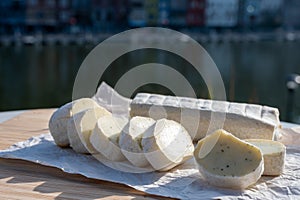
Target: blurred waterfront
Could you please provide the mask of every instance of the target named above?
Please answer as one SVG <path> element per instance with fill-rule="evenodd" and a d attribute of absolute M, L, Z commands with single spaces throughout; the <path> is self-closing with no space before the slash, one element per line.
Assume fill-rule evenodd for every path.
<path fill-rule="evenodd" d="M 132 28 L 149 26 L 170 28 L 186 34 L 198 41 L 209 53 L 217 65 L 225 83 L 228 100 L 233 101 L 255 103 L 278 107 L 281 113 L 281 119 L 300 123 L 300 92 L 298 88 L 300 76 L 291 76 L 292 73 L 300 74 L 300 0 L 295 0 L 0 0 L 0 111 L 46 107 L 56 107 L 71 100 L 72 89 L 75 77 L 80 66 L 87 54 L 100 42 L 112 35 Z M 147 50 L 130 52 L 113 62 L 101 79 L 106 81 L 113 86 L 124 73 L 134 66 L 151 62 L 165 64 L 173 67 L 186 77 L 200 98 L 209 98 L 206 86 L 201 76 L 197 76 L 191 65 L 182 59 L 167 52 L 149 49 Z M 172 94 L 168 89 L 157 85 L 147 85 L 138 90 L 157 93 Z M 151 33 L 146 33 L 142 36 L 142 40 L 152 40 Z M 130 45 L 129 41 L 120 41 L 117 45 Z M 176 38 L 173 44 L 178 44 Z M 158 40 L 163 42 L 163 37 Z"/>
<path fill-rule="evenodd" d="M 79 45 L 71 44 L 66 45 L 27 45 L 5 46 L 0 46 L 0 72 L 1 76 L 0 83 L 0 111 L 9 110 L 48 107 L 56 107 L 71 100 L 72 89 L 74 80 L 78 69 L 84 58 L 94 46 L 94 44 L 83 44 Z M 283 41 L 237 42 L 200 42 L 209 53 L 214 60 L 220 71 L 224 81 L 227 93 L 227 98 L 231 101 L 255 103 L 278 107 L 281 113 L 281 121 L 286 119 L 287 96 L 286 77 L 291 73 L 300 73 L 300 41 L 289 42 Z M 139 64 L 151 62 L 163 63 L 175 68 L 185 75 L 197 92 L 198 97 L 205 98 L 209 98 L 207 88 L 201 77 L 195 77 L 191 66 L 186 62 L 166 53 L 154 50 L 132 52 L 115 61 L 101 78 L 113 86 L 121 75 L 129 69 Z M 300 122 L 300 107 L 299 103 L 300 97 L 300 91 L 296 91 L 294 99 L 296 104 L 293 107 L 293 122 Z M 167 89 L 156 85 L 148 85 L 139 89 L 149 92 L 171 94 Z"/>

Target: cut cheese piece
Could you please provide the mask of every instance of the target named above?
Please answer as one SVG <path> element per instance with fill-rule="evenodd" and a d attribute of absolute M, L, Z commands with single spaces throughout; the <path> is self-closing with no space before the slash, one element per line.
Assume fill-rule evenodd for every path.
<path fill-rule="evenodd" d="M 156 120 L 158 119 L 165 118 L 176 121 L 183 125 L 194 140 L 197 141 L 202 138 L 218 129 L 223 128 L 241 139 L 268 139 L 272 140 L 274 136 L 274 130 L 278 127 L 280 127 L 279 112 L 277 108 L 272 108 L 267 106 L 263 106 L 251 104 L 238 103 L 201 99 L 182 97 L 167 96 L 154 94 L 140 93 L 135 96 L 130 106 L 131 108 L 130 113 L 131 117 L 138 116 L 150 117 Z"/>
<path fill-rule="evenodd" d="M 90 142 L 90 137 L 91 133 L 95 126 L 99 118 L 103 117 L 104 116 L 109 116 L 113 115 L 110 112 L 100 106 L 92 109 L 88 109 L 81 112 L 77 113 L 71 118 L 69 120 L 67 126 L 67 132 L 70 144 L 74 151 L 78 153 L 95 153 L 95 151 Z"/>
<path fill-rule="evenodd" d="M 99 107 L 99 105 L 93 100 L 89 98 L 82 98 L 71 102 L 70 102 L 62 106 L 54 112 L 49 121 L 49 129 L 52 136 L 55 142 L 58 146 L 64 147 L 69 146 L 69 141 L 67 133 L 67 124 L 70 118 L 73 115 L 87 109 Z"/>
<path fill-rule="evenodd" d="M 244 140 L 258 147 L 262 152 L 264 160 L 264 170 L 263 175 L 268 175 L 277 176 L 281 174 L 283 172 L 284 168 L 285 159 L 286 151 L 286 147 L 281 143 L 277 141 L 266 140 L 258 139 L 247 139 L 249 140 Z"/>
<path fill-rule="evenodd" d="M 124 129 L 120 135 L 119 141 L 119 145 L 123 154 L 128 160 L 130 162 L 135 166 L 140 167 L 144 167 L 149 165 L 149 163 L 146 158 L 143 152 L 141 144 L 142 137 L 145 131 L 156 122 L 152 118 L 140 117 L 136 116 L 138 117 L 133 117 Z"/>
<path fill-rule="evenodd" d="M 164 119 L 160 119 L 154 125 L 147 129 L 143 136 L 142 141 L 142 148 L 145 154 L 145 156 L 154 169 L 161 171 L 166 171 L 182 163 L 193 156 L 194 147 L 190 136 L 183 126 L 176 122 L 171 120 Z"/>
<path fill-rule="evenodd" d="M 196 160 L 200 172 L 206 180 L 206 181 L 215 186 L 238 189 L 243 189 L 257 182 L 257 181 L 261 176 L 264 170 L 263 157 L 260 149 L 248 143 L 241 140 L 229 133 L 223 130 L 217 130 L 212 134 L 199 141 L 194 152 L 194 156 Z"/>
<path fill-rule="evenodd" d="M 122 153 L 120 148 L 118 144 L 119 137 L 123 129 L 127 123 L 129 121 L 125 118 L 121 118 L 112 116 L 106 116 L 99 119 L 94 129 L 90 138 L 91 143 L 95 149 L 109 160 L 114 161 L 119 161 L 126 160 L 126 159 Z"/>

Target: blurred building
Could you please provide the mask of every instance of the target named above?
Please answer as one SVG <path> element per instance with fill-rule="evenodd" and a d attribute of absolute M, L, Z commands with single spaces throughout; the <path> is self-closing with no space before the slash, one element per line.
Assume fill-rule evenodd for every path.
<path fill-rule="evenodd" d="M 26 3 L 26 9 L 25 24 L 26 22 L 27 31 L 31 32 L 34 31 L 53 31 L 58 24 L 58 22 L 56 12 L 56 1 L 54 0 L 27 0 Z"/>
<path fill-rule="evenodd" d="M 0 32 L 3 33 L 10 33 L 23 32 L 24 27 L 25 23 L 25 0 L 14 0 L 6 1 L 8 0 L 4 0 L 0 1 Z"/>
<path fill-rule="evenodd" d="M 233 27 L 237 26 L 238 22 L 239 10 L 239 0 L 225 0 L 227 1 L 221 0 L 206 0 L 206 6 L 205 11 L 206 23 L 205 21 L 206 26 L 211 27 Z"/>
<path fill-rule="evenodd" d="M 289 29 L 296 29 L 300 28 L 300 0 L 0 0 L 0 34 L 45 32 L 52 33 L 109 32 L 121 31 L 131 27 L 156 26 L 163 26 L 177 29 L 181 29 L 198 27 L 207 29 L 240 28 L 246 29 L 270 30 L 279 27 L 283 27 Z"/>
<path fill-rule="evenodd" d="M 170 1 L 150 0 L 130 0 L 129 7 L 130 11 L 128 19 L 129 25 L 133 27 L 152 26 L 156 26 L 167 22 L 169 16 L 164 12 L 168 9 Z"/>
<path fill-rule="evenodd" d="M 291 29 L 299 29 L 300 27 L 300 1 L 298 0 L 285 0 L 284 4 L 283 15 L 283 23 L 284 27 L 290 30 Z"/>
<path fill-rule="evenodd" d="M 283 0 L 245 0 L 241 2 L 242 6 L 241 5 L 243 16 L 241 16 L 242 20 L 241 24 L 245 27 L 257 28 L 260 27 L 274 27 L 279 26 L 282 24 L 283 20 L 283 7 L 284 3 Z"/>
<path fill-rule="evenodd" d="M 205 8 L 206 0 L 189 0 L 187 6 L 187 17 L 186 15 L 187 25 L 190 26 L 203 26 L 205 22 Z"/>
<path fill-rule="evenodd" d="M 159 3 L 158 10 L 159 8 L 158 21 L 158 25 L 165 26 L 169 25 L 170 21 L 169 19 L 170 15 L 170 1 L 172 0 L 160 0 Z"/>
<path fill-rule="evenodd" d="M 92 31 L 97 32 L 104 31 L 108 31 L 114 29 L 114 27 L 123 26 L 121 25 L 126 26 L 127 24 L 127 9 L 128 5 L 126 0 L 92 0 L 91 5 L 91 11 L 90 9 L 92 27 Z"/>
<path fill-rule="evenodd" d="M 261 3 L 261 16 L 262 20 L 261 22 L 261 26 L 266 27 L 276 27 L 281 25 L 283 21 L 283 0 L 262 0 Z M 300 11 L 299 9 L 298 12 Z"/>
<path fill-rule="evenodd" d="M 72 9 L 73 13 L 72 22 L 72 27 L 73 32 L 82 30 L 87 31 L 91 26 L 92 25 L 91 20 L 91 14 L 92 16 L 91 7 L 92 3 L 91 0 L 72 0 Z M 80 30 L 77 30 L 78 29 Z"/>
<path fill-rule="evenodd" d="M 241 20 L 241 24 L 245 27 L 247 27 L 251 26 L 251 27 L 259 25 L 260 21 L 261 21 L 260 16 L 260 4 L 261 0 L 243 0 L 242 3 L 241 10 L 242 8 Z"/>
<path fill-rule="evenodd" d="M 149 26 L 154 26 L 158 25 L 159 11 L 159 0 L 145 0 L 146 19 L 146 24 Z"/>
<path fill-rule="evenodd" d="M 71 19 L 74 15 L 74 13 L 72 7 L 72 0 L 57 0 L 56 5 L 57 3 L 56 8 L 57 8 L 56 10 L 57 14 L 56 12 L 58 22 L 61 26 L 65 26 L 70 24 L 72 22 Z M 51 0 L 49 1 L 53 1 L 53 6 L 55 1 L 56 0 Z"/>
<path fill-rule="evenodd" d="M 147 14 L 145 8 L 145 2 L 142 0 L 130 0 L 129 5 L 130 12 L 129 10 L 128 24 L 133 27 L 137 27 L 146 26 L 147 16 Z"/>
<path fill-rule="evenodd" d="M 175 27 L 182 27 L 186 26 L 186 17 L 187 5 L 187 1 L 185 0 L 175 0 L 177 1 L 171 0 L 170 5 L 170 12 L 169 21 L 170 26 Z"/>
<path fill-rule="evenodd" d="M 127 24 L 128 19 L 127 19 L 129 11 L 129 7 L 128 0 L 113 0 L 112 2 L 114 6 L 113 8 L 114 10 L 114 20 L 117 26 L 122 28 L 124 27 L 128 27 L 128 22 Z"/>

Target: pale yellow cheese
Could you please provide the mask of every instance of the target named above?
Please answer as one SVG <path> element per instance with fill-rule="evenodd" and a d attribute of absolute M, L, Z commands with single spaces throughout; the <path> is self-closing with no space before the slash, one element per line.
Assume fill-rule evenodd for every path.
<path fill-rule="evenodd" d="M 277 141 L 268 140 L 260 139 L 248 139 L 244 141 L 246 141 L 260 148 L 263 154 L 264 162 L 264 170 L 263 175 L 268 175 L 277 176 L 281 174 L 283 172 L 284 168 L 285 159 L 286 151 L 286 147 L 281 143 Z"/>
<path fill-rule="evenodd" d="M 218 130 L 210 135 L 199 141 L 194 152 L 194 156 L 200 172 L 206 180 L 208 182 L 213 185 L 220 187 L 243 189 L 257 182 L 257 181 L 261 176 L 264 169 L 263 158 L 260 149 L 248 143 L 241 140 L 229 133 L 223 130 Z"/>

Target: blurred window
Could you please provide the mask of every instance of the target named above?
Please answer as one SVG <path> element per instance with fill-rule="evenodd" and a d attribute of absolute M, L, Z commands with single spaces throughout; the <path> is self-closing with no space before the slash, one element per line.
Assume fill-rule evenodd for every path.
<path fill-rule="evenodd" d="M 68 5 L 68 0 L 60 0 L 59 3 L 60 7 L 62 8 L 66 8 Z"/>
<path fill-rule="evenodd" d="M 247 12 L 249 13 L 253 13 L 255 11 L 255 7 L 252 5 L 248 5 L 247 8 Z"/>
<path fill-rule="evenodd" d="M 13 1 L 12 6 L 12 8 L 14 11 L 21 10 L 21 5 L 19 1 Z"/>
<path fill-rule="evenodd" d="M 69 13 L 64 11 L 60 13 L 60 19 L 64 22 L 65 22 L 69 20 Z"/>
<path fill-rule="evenodd" d="M 133 7 L 143 7 L 143 3 L 141 2 L 132 2 L 131 5 Z"/>
<path fill-rule="evenodd" d="M 36 6 L 38 3 L 38 1 L 36 0 L 29 0 L 29 5 L 34 6 Z"/>
<path fill-rule="evenodd" d="M 96 21 L 101 21 L 102 19 L 102 13 L 99 9 L 96 13 Z"/>
<path fill-rule="evenodd" d="M 47 0 L 47 3 L 46 1 L 47 6 L 51 7 L 51 8 L 55 7 L 55 0 Z"/>

